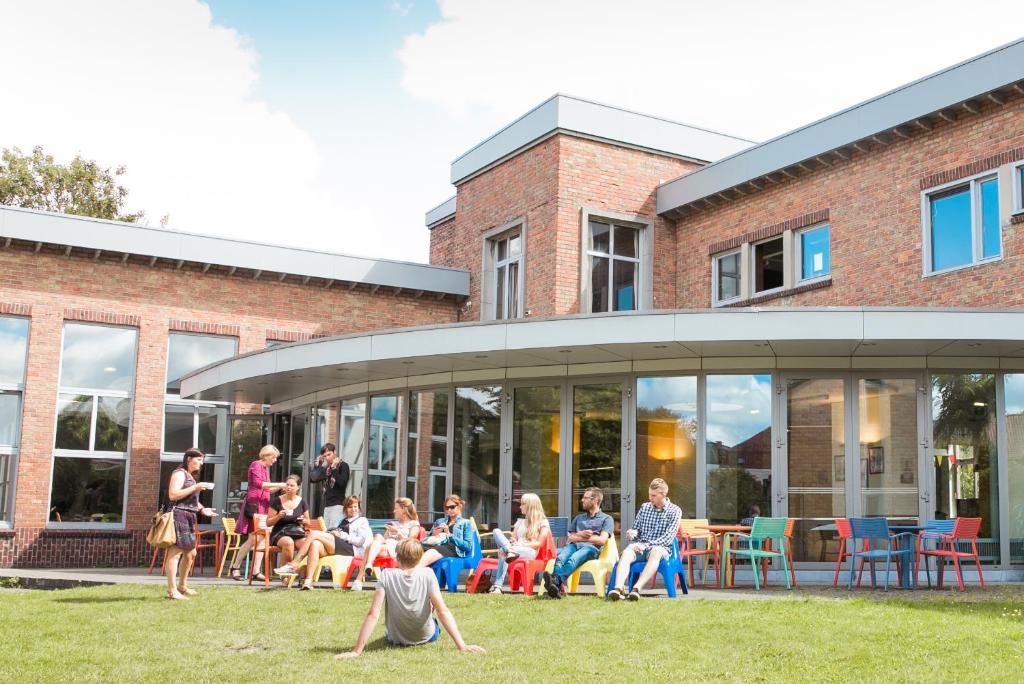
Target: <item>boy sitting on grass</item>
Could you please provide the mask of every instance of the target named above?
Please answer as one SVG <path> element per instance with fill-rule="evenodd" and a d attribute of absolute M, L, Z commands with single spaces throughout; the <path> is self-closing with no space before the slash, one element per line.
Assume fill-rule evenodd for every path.
<path fill-rule="evenodd" d="M 486 653 L 482 647 L 464 643 L 453 616 L 443 600 L 435 574 L 427 568 L 415 568 L 423 553 L 422 545 L 417 541 L 409 539 L 399 542 L 396 551 L 399 568 L 383 570 L 369 611 L 361 627 L 355 647 L 352 651 L 336 654 L 336 659 L 358 657 L 363 651 L 378 621 L 381 604 L 385 602 L 385 639 L 392 644 L 402 646 L 412 646 L 436 641 L 440 634 L 439 620 L 460 650 L 475 653 Z M 437 615 L 436 619 L 431 616 L 432 609 Z"/>

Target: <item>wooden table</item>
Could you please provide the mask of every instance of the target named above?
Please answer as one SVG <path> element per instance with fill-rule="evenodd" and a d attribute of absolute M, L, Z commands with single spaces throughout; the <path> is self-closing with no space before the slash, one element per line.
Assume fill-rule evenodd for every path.
<path fill-rule="evenodd" d="M 705 526 L 696 526 L 700 529 L 705 529 L 715 535 L 718 539 L 717 547 L 719 556 L 718 561 L 719 572 L 723 573 L 721 577 L 725 579 L 725 585 L 727 588 L 733 586 L 729 568 L 724 566 L 722 553 L 724 538 L 730 532 L 749 533 L 752 529 L 750 525 L 726 524 L 714 524 Z"/>

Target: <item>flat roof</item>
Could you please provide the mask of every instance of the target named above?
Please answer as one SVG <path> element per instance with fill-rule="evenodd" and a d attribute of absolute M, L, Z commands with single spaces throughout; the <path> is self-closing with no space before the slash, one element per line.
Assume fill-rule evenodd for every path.
<path fill-rule="evenodd" d="M 426 212 L 425 221 L 428 228 L 432 228 L 438 224 L 451 218 L 455 215 L 457 196 L 453 196 Z"/>
<path fill-rule="evenodd" d="M 37 246 L 52 245 L 94 251 L 97 257 L 104 253 L 148 257 L 154 265 L 160 258 L 176 263 L 179 268 L 185 263 L 201 264 L 205 270 L 212 266 L 227 267 L 233 275 L 240 268 L 256 279 L 265 274 L 295 275 L 308 280 L 312 278 L 435 293 L 441 295 L 468 296 L 470 279 L 467 271 L 423 264 L 354 256 L 169 230 L 75 215 L 0 206 L 0 239 L 34 242 Z"/>
<path fill-rule="evenodd" d="M 657 213 L 663 214 L 801 163 L 886 131 L 898 128 L 953 106 L 1024 80 L 1024 38 L 1023 38 L 910 83 L 765 142 L 743 150 L 661 185 L 657 191 Z M 926 129 L 929 122 L 921 121 Z"/>
<path fill-rule="evenodd" d="M 569 133 L 703 162 L 716 160 L 750 146 L 753 141 L 669 120 L 562 94 L 556 94 L 455 159 L 451 166 L 451 183 L 457 184 L 513 154 L 535 144 L 557 132 Z"/>

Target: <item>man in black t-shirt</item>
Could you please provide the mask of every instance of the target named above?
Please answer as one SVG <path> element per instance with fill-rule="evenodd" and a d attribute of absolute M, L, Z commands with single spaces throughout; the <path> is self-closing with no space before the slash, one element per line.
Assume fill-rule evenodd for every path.
<path fill-rule="evenodd" d="M 310 472 L 309 478 L 311 482 L 320 482 L 324 497 L 324 508 L 323 513 L 327 529 L 332 529 L 338 525 L 344 516 L 342 504 L 346 495 L 346 491 L 350 475 L 349 465 L 341 460 L 337 455 L 336 446 L 332 443 L 325 443 L 320 451 L 320 455 Z"/>

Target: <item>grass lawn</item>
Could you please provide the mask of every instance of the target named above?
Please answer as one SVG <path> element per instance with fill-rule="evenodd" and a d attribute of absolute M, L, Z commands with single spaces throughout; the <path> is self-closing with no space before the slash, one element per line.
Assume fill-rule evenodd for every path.
<path fill-rule="evenodd" d="M 459 653 L 445 633 L 436 644 L 406 649 L 384 647 L 382 621 L 368 650 L 357 660 L 335 662 L 333 653 L 351 648 L 373 592 L 309 592 L 210 587 L 185 604 L 162 600 L 159 586 L 119 585 L 59 591 L 0 590 L 0 681 L 276 682 L 403 679 L 409 681 L 579 681 L 590 675 L 607 682 L 674 677 L 690 680 L 792 681 L 891 680 L 1019 681 L 1024 675 L 1024 587 L 999 587 L 963 594 L 931 592 L 886 596 L 862 590 L 849 599 L 845 592 L 817 590 L 770 600 L 646 599 L 638 603 L 609 604 L 593 597 L 572 597 L 559 601 L 517 596 L 446 596 L 466 639 L 489 650 L 485 657 Z"/>

